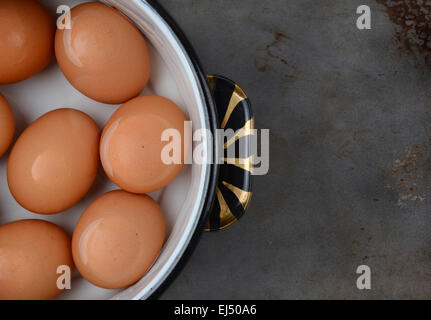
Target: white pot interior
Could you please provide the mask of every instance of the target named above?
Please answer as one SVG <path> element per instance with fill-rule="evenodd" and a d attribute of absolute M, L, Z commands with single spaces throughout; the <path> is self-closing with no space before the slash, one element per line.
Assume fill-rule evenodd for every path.
<path fill-rule="evenodd" d="M 137 299 L 146 298 L 154 292 L 172 271 L 185 250 L 196 227 L 203 208 L 209 177 L 210 165 L 187 164 L 174 182 L 162 190 L 150 195 L 159 202 L 164 212 L 168 237 L 160 256 L 146 275 L 136 284 L 123 290 L 106 290 L 92 285 L 75 272 L 71 290 L 66 290 L 60 295 L 59 299 Z M 194 69 L 186 52 L 173 32 L 155 10 L 144 1 L 132 0 L 106 1 L 130 17 L 148 38 L 152 67 L 150 83 L 142 94 L 152 93 L 167 97 L 177 103 L 193 124 L 193 130 L 209 128 L 208 117 L 201 87 Z M 82 110 L 92 117 L 98 124 L 101 129 L 118 106 L 106 105 L 94 101 L 82 95 L 69 84 L 54 61 L 44 71 L 25 81 L 16 84 L 0 86 L 0 91 L 9 101 L 13 109 L 17 124 L 16 138 L 31 122 L 50 110 L 66 107 Z M 71 234 L 78 219 L 86 207 L 98 196 L 110 190 L 119 188 L 110 182 L 101 168 L 94 185 L 86 197 L 77 205 L 63 213 L 47 216 L 33 214 L 20 207 L 10 194 L 6 181 L 7 154 L 0 161 L 0 224 L 22 219 L 43 219 L 53 222 L 62 227 Z M 57 6 L 66 4 L 72 7 L 85 1 L 39 0 L 55 15 Z"/>

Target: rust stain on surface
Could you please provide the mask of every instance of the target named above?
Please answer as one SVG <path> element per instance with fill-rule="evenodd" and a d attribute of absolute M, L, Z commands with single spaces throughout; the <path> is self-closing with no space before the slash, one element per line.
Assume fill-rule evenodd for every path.
<path fill-rule="evenodd" d="M 289 38 L 287 35 L 281 32 L 277 31 L 271 31 L 274 35 L 274 39 L 271 43 L 266 45 L 266 51 L 268 56 L 275 59 L 279 60 L 281 62 L 286 65 L 290 65 L 289 64 L 285 58 L 281 56 L 274 53 L 273 52 L 273 48 L 277 47 L 280 42 L 284 40 L 288 40 Z"/>
<path fill-rule="evenodd" d="M 369 129 L 362 129 L 354 131 L 353 131 L 351 135 L 351 138 L 347 139 L 337 150 L 335 154 L 335 157 L 339 159 L 345 158 L 353 153 L 354 152 L 350 150 L 346 150 L 354 141 L 358 140 L 358 139 L 362 133 L 369 131 Z"/>
<path fill-rule="evenodd" d="M 340 159 L 345 157 L 353 153 L 351 152 L 353 151 L 347 150 L 344 149 L 346 148 L 351 144 L 351 140 L 348 139 L 340 146 L 335 154 L 336 157 Z"/>
<path fill-rule="evenodd" d="M 256 57 L 254 61 L 255 66 L 258 72 L 266 72 L 270 70 L 279 70 L 280 66 L 276 64 L 281 63 L 284 71 L 280 73 L 283 75 L 282 81 L 289 82 L 296 79 L 296 67 L 289 63 L 285 56 L 287 48 L 286 45 L 289 36 L 284 33 L 280 31 L 268 30 L 273 36 L 272 41 L 257 51 L 262 53 L 261 57 Z"/>
<path fill-rule="evenodd" d="M 269 66 L 266 64 L 262 65 L 264 66 L 256 66 L 257 70 L 260 72 L 265 72 L 269 70 Z"/>
<path fill-rule="evenodd" d="M 385 186 L 397 194 L 397 205 L 401 208 L 407 207 L 409 203 L 425 201 L 431 192 L 431 139 L 430 139 L 420 144 L 415 144 L 411 147 L 405 149 L 397 159 L 393 160 L 393 162 L 391 170 L 380 170 L 380 178 L 390 182 Z"/>
<path fill-rule="evenodd" d="M 396 34 L 397 40 L 403 45 L 400 49 L 404 48 L 418 63 L 418 58 L 422 58 L 424 63 L 429 67 L 431 67 L 431 2 L 427 0 L 422 1 L 418 0 L 404 0 L 400 1 L 390 0 L 376 0 L 376 2 L 385 6 L 385 11 L 388 15 L 391 21 L 399 27 Z"/>

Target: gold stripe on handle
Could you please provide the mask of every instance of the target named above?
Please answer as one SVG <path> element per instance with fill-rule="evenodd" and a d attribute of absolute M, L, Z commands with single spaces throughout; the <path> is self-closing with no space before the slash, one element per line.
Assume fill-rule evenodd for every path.
<path fill-rule="evenodd" d="M 224 181 L 222 181 L 223 185 L 225 185 L 228 189 L 234 193 L 242 205 L 245 212 L 248 208 L 252 193 L 250 192 L 245 191 L 235 186 Z"/>
<path fill-rule="evenodd" d="M 254 128 L 254 118 L 253 118 L 246 122 L 246 123 L 242 128 L 237 131 L 238 132 L 224 144 L 224 149 L 226 149 L 231 145 L 241 138 L 247 136 L 252 135 L 252 131 Z"/>
<path fill-rule="evenodd" d="M 215 86 L 216 82 L 216 80 L 214 76 L 208 75 L 207 74 L 207 78 L 208 80 L 211 93 L 215 92 L 214 91 Z"/>
<path fill-rule="evenodd" d="M 216 192 L 220 207 L 220 223 L 221 229 L 231 225 L 236 222 L 236 218 L 232 213 L 229 208 L 218 186 Z"/>
<path fill-rule="evenodd" d="M 224 129 L 233 111 L 238 105 L 243 100 L 247 99 L 247 97 L 243 90 L 237 85 L 235 85 L 235 89 L 230 100 L 228 107 L 221 125 L 221 128 Z"/>

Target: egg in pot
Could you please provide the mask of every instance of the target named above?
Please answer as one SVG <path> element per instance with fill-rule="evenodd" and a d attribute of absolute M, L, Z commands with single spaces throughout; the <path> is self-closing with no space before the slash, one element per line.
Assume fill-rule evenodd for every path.
<path fill-rule="evenodd" d="M 4 96 L 0 93 L 0 157 L 2 157 L 8 149 L 12 141 L 14 135 L 15 129 L 15 122 L 13 113 L 8 102 Z"/>
<path fill-rule="evenodd" d="M 55 20 L 45 8 L 35 0 L 0 0 L 0 84 L 8 84 L 18 82 L 27 79 L 45 68 L 53 57 L 54 49 Z"/>
<path fill-rule="evenodd" d="M 94 201 L 81 216 L 75 228 L 72 239 L 72 253 L 77 268 L 83 277 L 95 285 L 108 289 L 123 288 L 136 282 L 143 276 L 155 261 L 161 250 L 165 240 L 165 224 L 163 214 L 159 206 L 153 199 L 146 195 L 137 195 L 118 190 L 106 193 Z"/>
<path fill-rule="evenodd" d="M 94 182 L 98 170 L 99 162 L 98 152 L 100 132 L 96 123 L 86 114 L 80 111 L 72 109 L 57 109 L 44 115 L 31 124 L 20 136 L 12 149 L 8 162 L 7 171 L 8 184 L 12 194 L 19 204 L 31 212 L 43 214 L 51 214 L 63 211 L 71 207 L 84 197 Z"/>
<path fill-rule="evenodd" d="M 109 104 L 120 104 L 140 94 L 146 86 L 150 75 L 150 59 L 145 38 L 133 23 L 118 11 L 102 3 L 91 2 L 76 6 L 71 11 L 71 29 L 58 29 L 55 38 L 55 52 L 58 63 L 65 76 L 73 86 L 85 95 L 97 101 Z"/>
<path fill-rule="evenodd" d="M 73 267 L 73 263 L 71 251 L 71 241 L 69 236 L 61 228 L 50 222 L 39 220 L 20 220 L 4 225 L 0 227 L 0 300 L 18 300 L 29 299 L 33 300 L 52 299 L 56 298 L 61 292 L 57 285 L 57 281 L 60 275 L 56 273 L 59 266 L 68 267 L 72 273 Z"/>
<path fill-rule="evenodd" d="M 180 172 L 183 167 L 188 147 L 184 142 L 185 127 L 186 118 L 183 112 L 175 103 L 168 99 L 157 95 L 146 95 L 131 100 L 119 108 L 110 118 L 103 131 L 100 146 L 100 156 L 103 167 L 106 173 L 111 180 L 123 189 L 129 192 L 142 194 L 152 192 L 162 188 L 169 184 Z M 163 150 L 170 143 L 162 140 L 162 135 L 167 130 L 173 130 L 178 133 L 180 143 L 177 147 L 177 152 L 180 156 L 177 163 L 163 160 Z"/>

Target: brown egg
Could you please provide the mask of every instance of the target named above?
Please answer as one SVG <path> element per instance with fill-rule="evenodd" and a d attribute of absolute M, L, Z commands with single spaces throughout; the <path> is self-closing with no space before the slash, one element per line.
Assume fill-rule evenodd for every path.
<path fill-rule="evenodd" d="M 46 9 L 36 1 L 32 0 L 0 0 L 0 84 L 6 84 L 18 82 L 28 78 L 37 73 L 46 67 L 53 56 L 54 50 L 55 21 Z"/>
<path fill-rule="evenodd" d="M 4 225 L 0 227 L 0 300 L 28 300 L 54 299 L 61 291 L 57 286 L 57 281 L 64 271 L 58 274 L 57 273 L 58 266 L 66 266 L 70 268 L 70 275 L 73 269 L 73 263 L 71 251 L 71 244 L 70 237 L 61 228 L 50 222 L 39 220 L 20 220 Z"/>
<path fill-rule="evenodd" d="M 147 271 L 158 257 L 165 240 L 165 226 L 163 214 L 159 206 L 153 199 L 146 195 L 137 195 L 118 190 L 104 194 L 92 203 L 81 216 L 74 231 L 72 241 L 72 253 L 77 268 L 83 277 L 97 286 L 110 289 L 126 287 L 138 281 Z"/>
<path fill-rule="evenodd" d="M 145 38 L 139 30 L 123 15 L 115 9 L 101 3 L 90 2 L 79 5 L 71 10 L 72 25 L 71 29 L 57 30 L 55 40 L 55 50 L 58 63 L 65 76 L 73 86 L 85 95 L 97 101 L 109 104 L 116 104 L 123 103 L 141 93 L 146 86 L 150 76 L 150 60 Z"/>
<path fill-rule="evenodd" d="M 10 191 L 20 205 L 32 212 L 43 214 L 52 214 L 66 210 L 78 202 L 87 192 L 93 183 L 97 174 L 99 162 L 98 154 L 99 140 L 99 129 L 94 121 L 87 115 L 80 111 L 72 109 L 58 109 L 44 115 L 30 125 L 20 136 L 12 149 L 8 162 L 7 177 Z"/>
<path fill-rule="evenodd" d="M 180 172 L 183 166 L 184 152 L 184 123 L 186 119 L 181 109 L 168 99 L 153 95 L 138 97 L 121 106 L 112 116 L 103 130 L 100 148 L 100 157 L 105 171 L 111 180 L 126 191 L 134 193 L 148 193 L 162 188 L 170 183 Z M 179 163 L 166 164 L 162 159 L 162 152 L 170 141 L 162 141 L 162 133 L 168 129 L 174 129 L 180 134 L 181 143 L 179 153 L 181 157 Z"/>
<path fill-rule="evenodd" d="M 8 103 L 8 102 L 2 94 L 0 94 L 0 158 L 4 155 L 8 149 L 12 141 L 14 135 L 15 127 L 14 115 Z"/>

